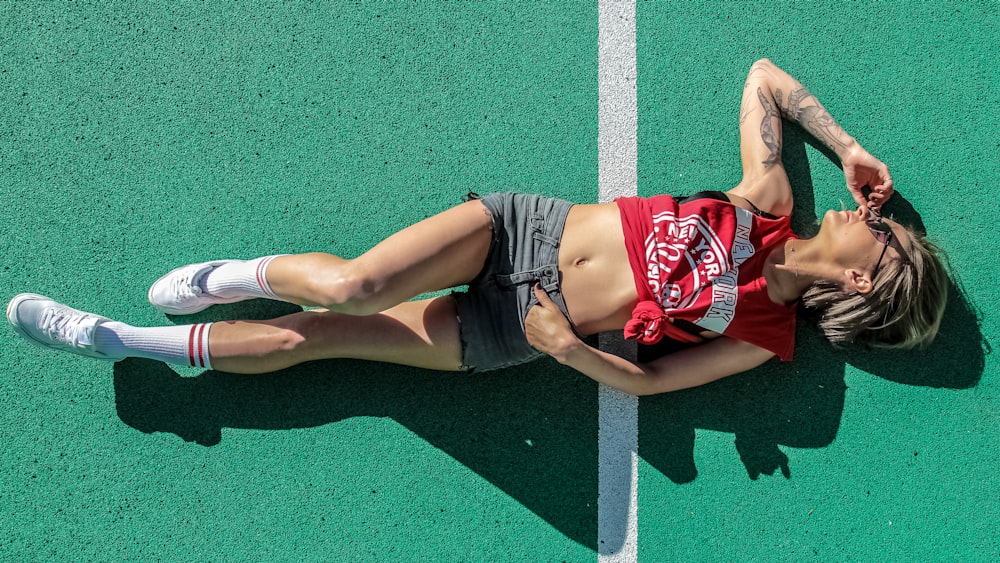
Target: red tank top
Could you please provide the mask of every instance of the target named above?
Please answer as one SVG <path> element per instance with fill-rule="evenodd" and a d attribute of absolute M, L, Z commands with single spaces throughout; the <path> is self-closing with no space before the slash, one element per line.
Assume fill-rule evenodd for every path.
<path fill-rule="evenodd" d="M 784 361 L 792 360 L 795 332 L 795 305 L 779 305 L 770 300 L 762 273 L 766 258 L 774 248 L 795 237 L 788 217 L 772 218 L 761 216 L 727 202 L 710 199 L 696 199 L 678 204 L 669 194 L 649 198 L 631 197 L 617 199 L 625 235 L 625 242 L 640 301 L 625 329 L 625 336 L 646 344 L 656 343 L 664 336 L 688 342 L 701 340 L 673 325 L 672 320 L 685 320 L 705 329 L 767 349 Z"/>

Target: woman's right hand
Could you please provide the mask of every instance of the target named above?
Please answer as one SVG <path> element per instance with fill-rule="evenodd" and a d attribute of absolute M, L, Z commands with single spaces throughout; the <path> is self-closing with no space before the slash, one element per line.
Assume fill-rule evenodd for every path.
<path fill-rule="evenodd" d="M 887 165 L 870 154 L 855 141 L 852 147 L 847 149 L 841 159 L 848 189 L 858 205 L 867 205 L 877 210 L 893 195 L 893 182 Z M 861 190 L 865 186 L 869 187 L 870 193 L 867 200 Z"/>
<path fill-rule="evenodd" d="M 534 288 L 535 295 L 539 302 L 528 311 L 524 322 L 526 339 L 532 347 L 551 356 L 560 362 L 564 362 L 567 355 L 573 348 L 581 343 L 564 314 L 541 287 L 536 284 Z"/>

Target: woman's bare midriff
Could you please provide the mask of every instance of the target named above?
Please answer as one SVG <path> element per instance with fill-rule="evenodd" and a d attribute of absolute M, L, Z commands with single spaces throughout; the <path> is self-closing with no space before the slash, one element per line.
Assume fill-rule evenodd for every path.
<path fill-rule="evenodd" d="M 579 333 L 585 335 L 611 330 L 622 330 L 639 298 L 628 259 L 619 211 L 616 203 L 573 206 L 568 215 L 559 252 L 559 264 L 562 275 L 562 293 L 572 322 Z"/>

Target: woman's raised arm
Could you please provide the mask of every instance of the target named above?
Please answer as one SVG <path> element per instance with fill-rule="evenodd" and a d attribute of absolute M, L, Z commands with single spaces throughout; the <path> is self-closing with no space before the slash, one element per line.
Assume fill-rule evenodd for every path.
<path fill-rule="evenodd" d="M 751 66 L 743 91 L 740 114 L 741 154 L 744 174 L 743 182 L 730 193 L 747 198 L 762 208 L 777 214 L 787 214 L 791 212 L 792 194 L 780 160 L 782 146 L 781 119 L 785 118 L 798 124 L 833 151 L 842 160 L 847 187 L 858 204 L 867 203 L 878 208 L 892 195 L 892 180 L 886 165 L 871 155 L 850 135 L 841 127 L 814 95 L 797 80 L 766 59 L 761 59 Z M 862 189 L 866 185 L 872 190 L 868 201 L 864 198 Z"/>

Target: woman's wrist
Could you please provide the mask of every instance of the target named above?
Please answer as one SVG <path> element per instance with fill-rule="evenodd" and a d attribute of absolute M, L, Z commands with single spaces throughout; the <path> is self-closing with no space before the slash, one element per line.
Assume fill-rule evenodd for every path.
<path fill-rule="evenodd" d="M 845 132 L 842 137 L 847 139 L 840 146 L 834 147 L 837 155 L 840 160 L 843 161 L 852 153 L 859 150 L 863 151 L 864 150 L 856 140 Z"/>
<path fill-rule="evenodd" d="M 576 342 L 568 342 L 561 352 L 559 356 L 554 356 L 559 363 L 565 366 L 573 368 L 582 373 L 589 374 L 594 363 L 596 350 L 577 338 Z"/>
<path fill-rule="evenodd" d="M 550 355 L 560 363 L 572 367 L 573 360 L 579 360 L 580 356 L 587 351 L 588 346 L 574 334 L 572 337 L 565 339 Z"/>

